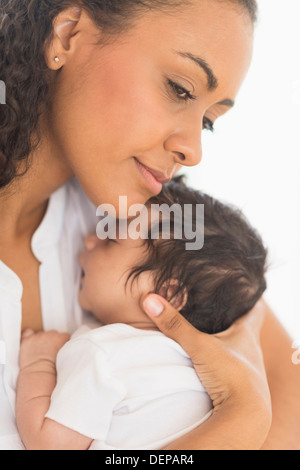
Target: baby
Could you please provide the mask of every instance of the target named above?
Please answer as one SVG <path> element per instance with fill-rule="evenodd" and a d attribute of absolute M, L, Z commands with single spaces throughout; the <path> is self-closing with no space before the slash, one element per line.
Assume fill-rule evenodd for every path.
<path fill-rule="evenodd" d="M 252 309 L 266 289 L 265 275 L 267 254 L 260 237 L 240 212 L 200 192 L 187 188 L 180 177 L 166 185 L 160 195 L 150 200 L 148 204 L 191 205 L 204 204 L 205 212 L 204 247 L 197 251 L 186 250 L 186 238 L 174 238 L 176 220 L 173 216 L 171 235 L 168 241 L 162 238 L 101 240 L 94 236 L 86 238 L 86 250 L 80 257 L 83 274 L 79 300 L 82 307 L 93 314 L 104 326 L 93 328 L 83 327 L 70 339 L 55 332 L 34 334 L 24 338 L 21 346 L 16 415 L 20 434 L 27 449 L 79 449 L 159 449 L 202 424 L 212 413 L 212 404 L 197 376 L 190 358 L 178 344 L 161 333 L 141 309 L 141 301 L 150 291 L 166 297 L 196 329 L 212 334 L 226 330 L 237 319 Z M 158 233 L 163 234 L 162 220 L 158 221 Z"/>

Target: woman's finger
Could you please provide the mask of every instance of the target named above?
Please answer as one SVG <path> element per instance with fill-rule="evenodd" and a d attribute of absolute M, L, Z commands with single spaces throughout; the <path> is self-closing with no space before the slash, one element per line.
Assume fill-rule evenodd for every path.
<path fill-rule="evenodd" d="M 201 347 L 207 338 L 211 338 L 209 335 L 200 332 L 189 323 L 176 309 L 172 307 L 168 301 L 156 294 L 149 294 L 143 301 L 142 305 L 145 312 L 162 332 L 168 337 L 179 343 L 184 350 L 192 357 L 195 352 L 195 348 L 198 354 Z"/>
<path fill-rule="evenodd" d="M 266 377 L 263 358 L 259 342 L 259 333 L 262 322 L 264 306 L 259 304 L 247 315 L 237 321 L 233 326 L 223 333 L 212 335 L 202 333 L 195 328 L 163 298 L 155 294 L 149 294 L 143 301 L 142 305 L 146 313 L 164 334 L 178 343 L 191 358 L 196 372 L 213 403 L 215 409 L 219 409 L 221 405 L 227 401 L 229 397 L 236 396 L 244 400 L 251 390 L 253 402 L 257 401 L 263 405 L 269 418 L 271 414 L 270 405 L 270 394 Z"/>

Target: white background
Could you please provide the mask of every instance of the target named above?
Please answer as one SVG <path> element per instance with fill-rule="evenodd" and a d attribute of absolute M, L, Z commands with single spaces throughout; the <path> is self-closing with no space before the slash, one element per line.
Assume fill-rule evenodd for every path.
<path fill-rule="evenodd" d="M 216 123 L 216 131 L 213 136 L 205 133 L 203 144 L 204 156 L 202 165 L 184 172 L 189 177 L 188 181 L 194 187 L 206 191 L 215 197 L 235 204 L 243 210 L 251 222 L 260 232 L 270 252 L 269 260 L 268 287 L 266 298 L 277 315 L 294 339 L 300 340 L 300 115 L 300 0 L 258 0 L 260 12 L 256 33 L 254 57 L 250 72 L 238 97 L 236 108 Z"/>

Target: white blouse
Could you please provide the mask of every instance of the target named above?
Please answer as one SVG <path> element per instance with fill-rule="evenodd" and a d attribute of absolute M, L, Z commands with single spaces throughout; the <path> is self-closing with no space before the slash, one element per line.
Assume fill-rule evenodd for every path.
<path fill-rule="evenodd" d="M 73 178 L 51 196 L 44 219 L 32 238 L 32 251 L 40 263 L 39 276 L 42 314 L 44 330 L 55 330 L 72 334 L 79 326 L 90 321 L 89 315 L 80 308 L 78 301 L 78 294 L 80 282 L 80 267 L 77 259 L 84 247 L 83 241 L 85 236 L 95 231 L 97 221 L 96 216 L 96 208 L 88 200 L 82 191 L 77 180 Z M 18 371 L 20 340 L 22 316 L 22 297 L 23 287 L 21 281 L 15 273 L 0 260 L 0 450 L 22 450 L 23 446 L 18 434 L 15 421 L 15 394 Z"/>

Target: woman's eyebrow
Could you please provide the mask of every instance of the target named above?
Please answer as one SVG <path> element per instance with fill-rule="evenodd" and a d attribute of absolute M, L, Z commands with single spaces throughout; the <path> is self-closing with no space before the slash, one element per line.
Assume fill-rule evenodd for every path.
<path fill-rule="evenodd" d="M 179 55 L 184 58 L 186 58 L 192 61 L 198 65 L 206 74 L 208 82 L 207 81 L 207 86 L 209 91 L 215 90 L 218 86 L 218 80 L 215 75 L 208 63 L 203 59 L 192 54 L 187 52 L 183 52 L 175 51 L 177 55 Z"/>
<path fill-rule="evenodd" d="M 218 87 L 219 83 L 212 69 L 205 60 L 192 54 L 187 52 L 183 52 L 175 51 L 177 55 L 180 55 L 181 57 L 189 59 L 195 63 L 206 73 L 208 82 L 207 83 L 207 87 L 209 91 L 213 91 L 214 90 Z M 216 104 L 221 105 L 229 107 L 233 107 L 236 103 L 232 100 L 230 99 L 226 99 Z"/>
<path fill-rule="evenodd" d="M 222 101 L 217 103 L 219 105 L 228 106 L 226 107 L 231 107 L 231 108 L 235 106 L 235 102 L 233 100 L 229 99 L 226 99 Z"/>

